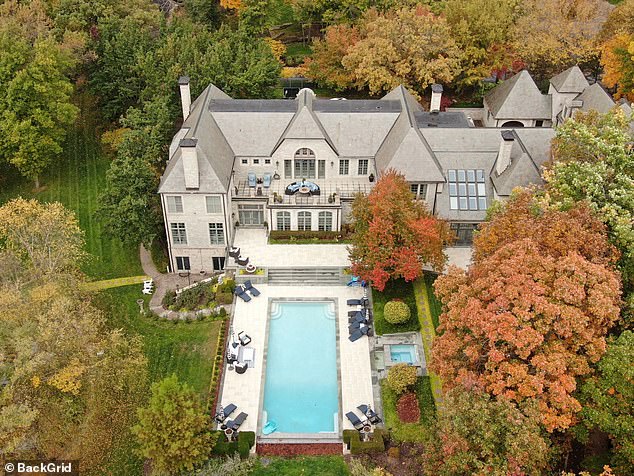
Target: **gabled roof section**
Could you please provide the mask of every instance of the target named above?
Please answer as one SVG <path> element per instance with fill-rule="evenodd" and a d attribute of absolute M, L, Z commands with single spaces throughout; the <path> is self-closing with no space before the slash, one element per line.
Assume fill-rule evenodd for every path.
<path fill-rule="evenodd" d="M 549 83 L 560 93 L 581 93 L 589 86 L 588 82 L 580 68 L 576 65 L 552 77 Z"/>
<path fill-rule="evenodd" d="M 542 94 L 531 77 L 528 71 L 524 70 L 509 79 L 501 83 L 487 94 L 484 101 L 495 118 L 500 119 L 549 119 L 551 116 L 551 101 L 550 96 Z"/>
<path fill-rule="evenodd" d="M 543 182 L 538 166 L 531 157 L 518 135 L 512 130 L 515 142 L 511 151 L 511 164 L 498 176 L 495 172 L 496 162 L 493 166 L 490 176 L 498 195 L 503 196 L 509 196 L 514 188 L 520 186 L 524 187 L 531 184 L 542 184 Z"/>
<path fill-rule="evenodd" d="M 595 83 L 587 88 L 574 99 L 584 101 L 580 109 L 584 111 L 595 110 L 601 113 L 608 113 L 615 105 L 615 103 L 611 96 L 603 89 L 599 83 Z"/>

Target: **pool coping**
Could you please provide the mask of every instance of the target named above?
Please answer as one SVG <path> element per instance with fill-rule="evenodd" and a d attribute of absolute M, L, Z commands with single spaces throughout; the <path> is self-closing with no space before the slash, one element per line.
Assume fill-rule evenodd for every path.
<path fill-rule="evenodd" d="M 256 431 L 257 440 L 267 444 L 274 444 L 316 442 L 342 442 L 342 428 L 343 424 L 342 417 L 342 386 L 340 352 L 339 311 L 339 297 L 313 297 L 309 298 L 289 297 L 268 297 L 267 311 L 262 360 L 262 371 L 261 376 L 257 426 Z M 338 395 L 338 414 L 335 432 L 313 433 L 288 433 L 274 432 L 266 436 L 262 432 L 265 417 L 263 405 L 264 400 L 270 325 L 271 317 L 272 302 L 327 302 L 334 304 L 335 319 L 336 359 Z"/>

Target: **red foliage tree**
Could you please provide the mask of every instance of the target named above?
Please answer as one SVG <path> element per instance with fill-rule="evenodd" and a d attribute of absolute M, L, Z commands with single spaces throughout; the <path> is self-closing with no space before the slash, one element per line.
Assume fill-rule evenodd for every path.
<path fill-rule="evenodd" d="M 417 423 L 420 419 L 420 409 L 418 405 L 418 400 L 416 394 L 410 392 L 406 393 L 400 397 L 397 403 L 397 413 L 399 418 L 402 422 L 409 423 Z"/>
<path fill-rule="evenodd" d="M 370 283 L 379 290 L 383 290 L 388 280 L 392 278 L 403 278 L 408 281 L 414 280 L 422 275 L 423 265 L 427 264 L 437 271 L 443 270 L 446 260 L 442 247 L 451 240 L 451 233 L 447 224 L 432 215 L 426 208 L 423 202 L 414 200 L 408 184 L 403 176 L 393 170 L 387 170 L 368 196 L 360 195 L 353 202 L 352 213 L 354 228 L 353 245 L 350 250 L 353 273 Z"/>
<path fill-rule="evenodd" d="M 581 406 L 573 395 L 577 378 L 591 373 L 591 364 L 599 360 L 606 348 L 605 335 L 619 316 L 620 292 L 619 273 L 612 268 L 616 254 L 609 244 L 603 226 L 582 207 L 566 213 L 540 209 L 538 204 L 523 192 L 514 198 L 483 227 L 475 241 L 475 262 L 467 272 L 455 269 L 436 280 L 435 289 L 445 308 L 440 318 L 440 335 L 434 342 L 432 367 L 443 379 L 446 388 L 475 383 L 488 392 L 519 402 L 529 399 L 538 400 L 543 425 L 548 431 L 569 428 Z"/>

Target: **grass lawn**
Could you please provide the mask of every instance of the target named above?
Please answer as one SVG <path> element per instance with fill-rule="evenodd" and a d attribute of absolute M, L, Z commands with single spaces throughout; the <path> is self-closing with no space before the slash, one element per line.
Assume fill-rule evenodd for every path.
<path fill-rule="evenodd" d="M 312 49 L 309 42 L 304 45 L 301 41 L 296 43 L 291 43 L 286 45 L 287 49 L 285 55 L 285 56 L 302 57 L 308 56 L 312 54 Z"/>
<path fill-rule="evenodd" d="M 402 332 L 416 331 L 420 329 L 413 287 L 412 283 L 401 279 L 389 281 L 382 292 L 372 289 L 374 315 L 375 330 L 378 335 Z M 383 309 L 386 303 L 395 298 L 399 299 L 406 303 L 410 308 L 411 312 L 411 317 L 408 322 L 401 324 L 391 324 L 384 320 Z"/>
<path fill-rule="evenodd" d="M 281 475 L 288 476 L 346 476 L 350 474 L 342 456 L 313 456 L 311 457 L 279 458 L 260 458 L 255 469 L 249 473 L 252 476 L 277 476 Z"/>
<path fill-rule="evenodd" d="M 430 273 L 424 273 L 424 282 L 427 290 L 427 294 L 429 302 L 429 306 L 432 320 L 435 329 L 437 329 L 439 325 L 439 317 L 442 311 L 442 306 L 440 301 L 436 297 L 434 292 L 433 285 L 437 277 L 437 275 Z"/>
<path fill-rule="evenodd" d="M 390 431 L 391 438 L 398 442 L 422 442 L 426 436 L 426 432 L 433 420 L 436 410 L 429 377 L 424 376 L 418 378 L 416 385 L 414 389 L 417 395 L 421 416 L 418 423 L 405 423 L 401 422 L 398 416 L 396 406 L 398 398 L 394 392 L 387 385 L 387 379 L 381 380 L 381 391 L 383 406 L 383 414 L 386 428 Z"/>
<path fill-rule="evenodd" d="M 95 130 L 98 124 L 87 111 L 91 109 L 86 95 L 78 95 L 78 104 L 82 111 L 75 127 L 69 131 L 62 158 L 51 166 L 41 179 L 43 191 L 33 192 L 33 182 L 22 178 L 15 170 L 3 168 L 0 173 L 6 180 L 0 187 L 0 204 L 18 196 L 25 198 L 35 198 L 43 202 L 58 201 L 76 213 L 81 227 L 85 231 L 86 249 L 93 257 L 81 268 L 92 278 L 101 279 L 139 275 L 143 274 L 140 264 L 137 247 L 125 247 L 120 241 L 105 236 L 101 225 L 95 218 L 99 192 L 104 188 L 106 171 L 109 166 L 109 161 L 103 154 Z"/>

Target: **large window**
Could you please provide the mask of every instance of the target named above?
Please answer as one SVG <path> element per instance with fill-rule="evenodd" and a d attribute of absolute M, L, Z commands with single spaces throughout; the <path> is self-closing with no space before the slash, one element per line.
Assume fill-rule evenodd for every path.
<path fill-rule="evenodd" d="M 208 214 L 222 214 L 222 207 L 221 198 L 218 196 L 206 196 L 206 209 Z"/>
<path fill-rule="evenodd" d="M 169 213 L 183 213 L 183 204 L 181 196 L 166 196 L 167 209 Z"/>
<path fill-rule="evenodd" d="M 264 221 L 264 205 L 256 204 L 244 204 L 242 205 L 238 205 L 238 216 L 240 224 L 245 225 L 262 225 Z"/>
<path fill-rule="evenodd" d="M 426 198 L 427 188 L 427 184 L 418 183 L 414 183 L 410 184 L 410 190 L 411 190 L 413 194 L 415 199 L 419 199 L 423 200 Z"/>
<path fill-rule="evenodd" d="M 284 177 L 288 179 L 292 178 L 292 161 L 290 160 L 284 160 Z"/>
<path fill-rule="evenodd" d="M 290 212 L 285 211 L 283 212 L 277 212 L 276 216 L 277 222 L 277 230 L 282 230 L 287 231 L 291 229 L 291 219 Z"/>
<path fill-rule="evenodd" d="M 339 161 L 339 175 L 348 175 L 349 173 L 349 160 L 347 159 L 342 159 L 340 160 Z"/>
<path fill-rule="evenodd" d="M 189 257 L 176 257 L 176 262 L 177 270 L 180 271 L 187 271 L 191 270 L 190 261 Z"/>
<path fill-rule="evenodd" d="M 315 163 L 315 156 L 313 150 L 306 148 L 301 148 L 295 153 L 294 162 L 294 178 L 316 178 Z"/>
<path fill-rule="evenodd" d="M 485 185 L 484 171 L 480 169 L 477 170 L 451 169 L 448 172 L 448 181 L 450 201 L 450 209 L 455 210 L 487 210 L 486 188 Z"/>
<path fill-rule="evenodd" d="M 325 160 L 318 160 L 318 173 L 317 178 L 320 179 L 325 179 Z"/>
<path fill-rule="evenodd" d="M 468 246 L 472 245 L 473 241 L 473 233 L 477 228 L 477 224 L 473 223 L 451 223 L 450 227 L 456 234 L 456 239 L 455 246 Z"/>
<path fill-rule="evenodd" d="M 187 245 L 187 238 L 186 227 L 184 223 L 171 223 L 170 225 L 172 237 L 172 243 L 175 245 Z"/>
<path fill-rule="evenodd" d="M 318 231 L 332 231 L 332 212 L 319 212 L 318 219 Z"/>
<path fill-rule="evenodd" d="M 311 212 L 304 211 L 300 211 L 298 214 L 298 230 L 301 231 L 309 231 L 313 228 L 311 228 L 311 223 L 312 219 Z"/>
<path fill-rule="evenodd" d="M 224 228 L 222 223 L 209 223 L 209 229 L 210 245 L 225 245 Z"/>
<path fill-rule="evenodd" d="M 359 159 L 358 164 L 358 175 L 367 175 L 368 173 L 368 159 Z"/>

